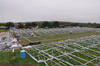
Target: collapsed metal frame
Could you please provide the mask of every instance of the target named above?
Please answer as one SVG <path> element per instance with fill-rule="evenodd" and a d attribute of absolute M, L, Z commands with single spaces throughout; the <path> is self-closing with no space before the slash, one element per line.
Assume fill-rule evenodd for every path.
<path fill-rule="evenodd" d="M 31 37 L 31 34 L 35 36 L 35 37 L 38 36 L 44 36 L 49 34 L 50 35 L 54 35 L 65 34 L 76 33 L 80 33 L 92 31 L 99 31 L 97 29 L 84 27 L 68 27 L 66 28 L 55 28 L 41 29 L 24 29 L 20 30 L 22 29 L 18 29 L 12 30 L 16 33 L 19 33 L 27 37 Z"/>
<path fill-rule="evenodd" d="M 65 65 L 64 63 L 70 64 L 68 65 L 75 66 L 67 61 L 57 58 L 61 56 L 68 56 L 68 55 L 71 55 L 75 57 L 84 60 L 84 61 L 87 61 L 87 60 L 85 60 L 85 59 L 78 57 L 72 54 L 72 53 L 74 53 L 74 52 L 81 52 L 82 51 L 74 50 L 73 52 L 69 53 L 59 51 L 56 49 L 56 47 L 62 47 L 62 48 L 67 48 L 65 47 L 66 45 L 71 45 L 72 44 L 73 45 L 73 44 L 77 46 L 79 46 L 82 47 L 84 49 L 83 51 L 85 51 L 87 49 L 91 50 L 92 51 L 96 52 L 96 53 L 100 53 L 100 52 L 90 49 L 90 47 L 87 46 L 87 47 L 85 47 L 79 44 L 77 44 L 77 42 L 83 42 L 87 40 L 90 40 L 91 41 L 91 39 L 94 39 L 98 41 L 96 44 L 93 44 L 90 46 L 95 47 L 96 45 L 98 45 L 99 42 L 98 38 L 100 38 L 100 35 L 94 35 L 94 36 L 84 37 L 84 38 L 76 39 L 76 40 L 72 40 L 73 39 L 65 40 L 65 41 L 53 42 L 48 44 L 48 45 L 45 44 L 42 44 L 42 46 L 48 46 L 48 45 L 51 44 L 51 45 L 56 45 L 56 47 L 53 47 L 45 50 L 41 50 L 37 48 L 37 46 L 35 46 L 33 48 L 39 51 L 40 53 L 42 52 L 43 53 L 49 56 L 49 57 L 52 57 L 46 60 L 46 59 L 43 59 L 43 60 L 38 60 L 36 58 L 27 52 L 29 56 L 31 56 L 32 57 L 32 59 L 36 60 L 38 63 L 44 62 L 46 64 L 46 66 L 48 66 L 48 65 L 46 61 L 52 60 L 55 59 L 62 62 L 61 63 L 63 63 Z M 49 54 L 51 54 L 44 52 L 52 49 L 56 50 L 56 51 L 61 52 L 63 55 L 60 55 L 55 57 L 53 56 L 53 50 L 52 50 L 52 55 Z M 95 56 L 95 58 L 92 59 L 91 61 L 86 62 L 85 64 L 81 63 L 80 61 L 78 61 L 71 57 L 69 58 L 74 59 L 75 61 L 79 62 L 80 64 L 85 65 L 92 62 L 94 60 L 98 59 L 98 58 L 100 58 L 100 56 L 99 57 Z M 64 43 L 64 45 L 62 46 L 58 44 Z M 61 65 L 53 61 L 54 63 L 58 65 Z M 92 57 L 86 54 L 87 56 Z M 37 45 L 41 47 L 41 45 Z M 75 41 L 78 40 L 78 41 Z M 70 48 L 70 47 L 67 47 Z M 63 63 L 63 62 L 65 62 Z M 88 43 L 88 42 L 87 42 Z"/>

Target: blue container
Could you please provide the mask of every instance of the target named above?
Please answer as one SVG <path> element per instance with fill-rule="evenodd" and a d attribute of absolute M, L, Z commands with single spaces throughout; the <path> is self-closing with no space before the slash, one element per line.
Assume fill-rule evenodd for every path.
<path fill-rule="evenodd" d="M 20 54 L 20 58 L 23 59 L 27 58 L 26 57 L 26 51 L 25 50 L 21 50 Z"/>

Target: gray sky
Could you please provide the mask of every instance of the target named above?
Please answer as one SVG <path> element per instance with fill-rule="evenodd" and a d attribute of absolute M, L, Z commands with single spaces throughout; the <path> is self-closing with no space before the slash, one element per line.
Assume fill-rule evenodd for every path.
<path fill-rule="evenodd" d="M 100 21 L 100 0 L 0 0 L 0 22 L 4 22 L 11 21 L 16 22 L 37 21 L 71 21 L 78 22 L 76 21 L 81 22 L 95 22 L 99 23 Z"/>

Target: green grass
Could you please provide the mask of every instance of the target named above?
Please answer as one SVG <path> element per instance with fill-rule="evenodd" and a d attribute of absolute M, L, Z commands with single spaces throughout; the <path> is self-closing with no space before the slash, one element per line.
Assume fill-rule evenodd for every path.
<path fill-rule="evenodd" d="M 20 59 L 20 53 L 19 55 L 20 51 L 21 50 L 17 50 L 13 53 L 10 51 L 6 51 L 0 52 L 0 64 L 33 64 L 37 66 L 45 66 L 45 64 L 43 63 L 38 63 L 31 58 L 27 55 L 28 56 L 24 59 Z M 96 32 L 86 32 L 84 33 L 80 33 L 76 34 L 64 35 L 66 34 L 62 35 L 63 34 L 59 35 L 55 35 L 51 36 L 53 35 L 43 36 L 37 37 L 27 38 L 29 39 L 33 41 L 33 42 L 36 41 L 41 41 L 42 43 L 46 43 L 56 41 L 66 40 L 69 39 L 73 39 L 82 37 L 94 35 L 99 34 Z M 70 63 L 74 64 L 75 65 L 79 65 L 81 64 L 73 60 L 68 57 L 63 57 L 60 59 L 62 59 L 69 62 Z M 28 44 L 30 41 L 26 39 L 22 36 L 20 38 L 22 46 L 23 45 Z M 87 60 L 91 60 L 92 58 L 89 57 L 82 54 L 76 53 L 75 54 L 75 55 L 80 57 L 80 56 Z M 64 48 L 59 48 L 57 49 L 62 50 L 62 52 L 66 51 L 66 52 L 70 53 L 68 52 L 74 51 L 67 48 L 63 49 Z M 38 47 L 38 49 L 43 50 L 47 49 L 52 47 L 52 46 L 51 44 L 49 47 L 45 47 L 45 46 Z M 53 52 L 54 53 L 53 56 L 58 56 L 63 54 L 55 50 Z M 29 52 L 33 54 L 33 56 L 37 57 L 37 52 L 39 52 L 35 50 L 34 52 L 35 53 Z M 73 58 L 81 62 L 85 63 L 85 61 L 78 59 L 74 57 Z M 96 54 L 96 53 L 89 51 L 85 51 L 88 52 L 90 54 L 91 54 L 95 55 Z M 80 49 L 80 47 L 70 46 L 70 47 L 78 49 Z M 51 55 L 52 55 L 52 52 L 50 49 L 49 51 L 46 52 Z M 100 56 L 100 54 L 98 54 L 95 56 Z M 43 57 L 41 54 L 41 59 L 43 59 Z M 48 59 L 49 57 L 45 55 Z M 51 62 L 50 60 L 49 64 Z M 56 46 L 53 46 L 53 48 L 54 47 Z M 99 49 L 94 49 L 97 50 Z M 28 50 L 30 50 L 29 48 Z M 57 60 L 56 62 L 58 62 Z"/>
<path fill-rule="evenodd" d="M 53 49 L 50 50 L 44 52 L 46 52 L 47 53 L 54 56 L 59 56 L 63 54 Z"/>
<path fill-rule="evenodd" d="M 95 66 L 91 63 L 87 63 L 86 66 Z"/>
<path fill-rule="evenodd" d="M 24 45 L 29 43 L 29 41 L 23 37 L 20 37 L 21 43 L 21 45 Z"/>
<path fill-rule="evenodd" d="M 50 60 L 46 62 L 49 66 L 52 66 L 56 64 L 56 63 L 51 60 Z"/>
<path fill-rule="evenodd" d="M 95 52 L 87 49 L 86 51 L 85 49 L 85 53 L 90 54 L 88 55 L 100 56 L 100 53 Z"/>
<path fill-rule="evenodd" d="M 91 49 L 99 52 L 100 50 L 100 48 L 96 48 L 92 47 L 94 48 L 89 48 Z"/>
<path fill-rule="evenodd" d="M 41 47 L 36 47 L 41 50 L 49 49 L 51 47 L 47 46 L 39 46 Z"/>
<path fill-rule="evenodd" d="M 94 35 L 99 34 L 96 32 L 87 32 L 83 33 L 71 34 L 68 35 L 68 34 L 54 35 L 41 36 L 28 38 L 29 40 L 28 40 L 24 38 L 23 37 L 22 35 L 20 38 L 22 46 L 23 45 L 27 44 L 31 41 L 28 41 L 31 40 L 33 42 L 38 41 L 42 41 L 40 42 L 45 43 L 57 41 L 65 40 L 69 39 L 73 39 L 82 37 Z"/>
<path fill-rule="evenodd" d="M 71 55 L 69 55 L 69 56 L 78 61 L 82 63 L 86 63 L 87 62 L 83 60 L 78 58 Z"/>
<path fill-rule="evenodd" d="M 65 52 L 69 53 L 73 51 L 73 49 L 68 49 L 67 47 L 65 48 L 61 47 L 57 47 L 56 49 L 61 52 Z"/>
<path fill-rule="evenodd" d="M 86 55 L 79 52 L 76 52 L 72 53 L 72 54 L 82 58 L 86 60 L 89 60 L 87 61 L 94 59 L 91 57 Z"/>
<path fill-rule="evenodd" d="M 71 58 L 68 57 L 70 56 L 62 56 L 58 58 L 60 58 L 60 59 L 68 62 L 74 65 L 82 65 L 80 63 L 76 61 Z"/>
<path fill-rule="evenodd" d="M 82 47 L 73 45 L 69 45 L 67 46 L 73 49 L 76 49 L 81 50 L 81 48 Z"/>
<path fill-rule="evenodd" d="M 67 39 L 77 38 L 85 36 L 88 36 L 93 35 L 98 33 L 95 32 L 87 32 L 83 33 L 72 34 L 66 35 L 68 34 L 55 35 L 51 36 L 47 35 L 49 36 L 43 36 L 37 37 L 33 38 L 35 37 L 29 38 L 29 39 L 33 41 L 41 41 L 42 43 L 46 43 L 54 41 L 66 40 Z"/>
<path fill-rule="evenodd" d="M 20 59 L 20 54 L 19 50 L 17 50 L 13 53 L 10 51 L 8 51 L 0 52 L 0 64 L 11 64 L 9 63 L 13 64 L 17 64 L 16 63 L 20 64 L 21 62 L 21 64 L 26 63 L 32 63 L 34 61 L 27 55 L 28 56 L 24 59 Z M 1 62 L 1 60 L 2 60 L 2 61 Z"/>
<path fill-rule="evenodd" d="M 20 51 L 19 50 L 15 50 L 15 52 L 13 53 L 10 51 L 8 51 L 0 52 L 0 64 L 7 64 L 4 66 L 12 64 L 16 65 L 17 64 L 23 65 L 24 64 L 28 64 L 32 66 L 32 65 L 39 66 L 45 66 L 44 63 L 40 63 L 40 64 L 35 61 L 32 59 L 31 59 L 27 54 L 25 59 L 21 59 L 20 56 Z"/>
<path fill-rule="evenodd" d="M 93 64 L 99 64 L 99 58 L 97 59 L 92 61 Z"/>
<path fill-rule="evenodd" d="M 39 53 L 40 52 L 33 50 L 35 49 L 31 49 L 29 50 L 28 48 L 27 52 L 28 52 L 38 60 L 46 60 L 51 57 L 49 57 L 49 56 L 41 52 Z"/>
<path fill-rule="evenodd" d="M 62 62 L 59 60 L 54 59 L 51 61 L 57 62 L 55 63 L 59 63 L 60 66 L 65 66 L 66 65 L 67 66 L 71 66 L 69 64 Z"/>
<path fill-rule="evenodd" d="M 87 47 L 88 46 L 92 44 L 88 44 L 83 42 L 78 42 L 76 43 L 82 46 Z"/>
<path fill-rule="evenodd" d="M 7 32 L 9 30 L 7 29 L 0 29 L 1 32 Z"/>

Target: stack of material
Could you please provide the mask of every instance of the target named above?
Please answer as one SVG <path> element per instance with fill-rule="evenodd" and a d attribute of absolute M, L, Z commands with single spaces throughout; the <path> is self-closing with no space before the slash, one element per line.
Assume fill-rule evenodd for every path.
<path fill-rule="evenodd" d="M 40 42 L 33 42 L 35 43 L 30 43 L 26 45 L 23 46 L 27 46 L 38 45 L 42 43 Z"/>

